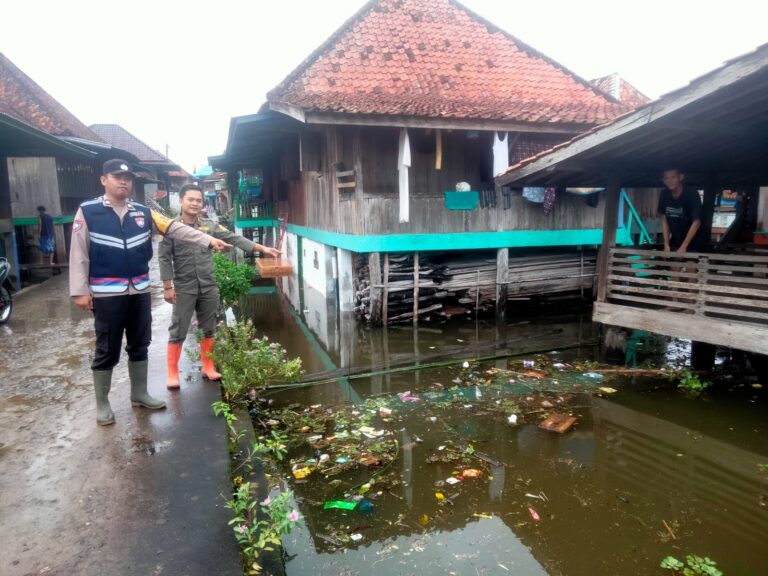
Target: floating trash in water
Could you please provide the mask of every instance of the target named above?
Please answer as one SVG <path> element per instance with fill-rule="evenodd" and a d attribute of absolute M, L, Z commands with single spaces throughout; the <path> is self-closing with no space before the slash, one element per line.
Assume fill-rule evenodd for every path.
<path fill-rule="evenodd" d="M 612 394 L 617 392 L 618 391 L 614 388 L 608 387 L 601 387 L 600 386 L 599 391 L 606 394 Z"/>
<path fill-rule="evenodd" d="M 564 415 L 564 414 L 553 413 L 539 424 L 539 427 L 545 430 L 551 431 L 559 433 L 563 433 L 570 429 L 576 421 L 576 417 Z"/>
<path fill-rule="evenodd" d="M 361 499 L 358 506 L 358 510 L 362 512 L 366 512 L 371 511 L 373 510 L 375 506 L 373 502 L 367 499 L 363 498 L 364 499 Z"/>
<path fill-rule="evenodd" d="M 409 391 L 398 393 L 398 396 L 402 402 L 421 402 L 422 400 L 421 398 L 414 396 L 411 395 L 410 390 Z"/>
<path fill-rule="evenodd" d="M 453 477 L 450 477 L 444 481 L 450 485 L 454 485 L 460 482 L 461 481 L 457 478 Z"/>
<path fill-rule="evenodd" d="M 466 369 L 470 366 L 468 361 L 464 361 L 462 365 L 463 368 Z"/>
<path fill-rule="evenodd" d="M 528 506 L 528 510 L 533 520 L 537 522 L 541 519 L 539 515 L 534 508 Z"/>
<path fill-rule="evenodd" d="M 443 494 L 440 492 L 436 492 L 435 495 L 436 498 L 439 502 L 444 500 L 445 498 L 444 494 Z"/>
<path fill-rule="evenodd" d="M 483 519 L 492 519 L 493 517 L 492 515 L 484 513 L 478 513 L 476 512 L 471 515 L 474 517 L 475 517 Z"/>
<path fill-rule="evenodd" d="M 392 414 L 392 410 L 390 408 L 384 407 L 380 407 L 379 410 L 379 414 L 383 416 L 388 416 Z"/>
<path fill-rule="evenodd" d="M 510 414 L 507 419 L 508 423 L 512 425 L 516 425 L 518 421 L 518 416 L 515 414 Z"/>
<path fill-rule="evenodd" d="M 526 368 L 533 368 L 535 365 L 535 361 L 533 360 L 523 360 L 523 366 Z"/>
<path fill-rule="evenodd" d="M 335 463 L 342 464 L 347 463 L 349 462 L 349 458 L 345 456 L 338 456 L 340 457 L 336 458 Z"/>
<path fill-rule="evenodd" d="M 355 542 L 362 540 L 363 536 L 362 534 L 356 533 L 351 535 L 350 534 L 350 539 Z"/>
<path fill-rule="evenodd" d="M 419 519 L 419 522 L 421 525 L 426 527 L 429 523 L 430 520 L 428 515 L 426 514 L 422 514 Z"/>
<path fill-rule="evenodd" d="M 482 475 L 482 471 L 477 469 L 466 469 L 462 471 L 462 476 L 465 478 L 474 478 L 479 477 Z"/>
<path fill-rule="evenodd" d="M 350 510 L 354 510 L 358 503 L 357 502 L 337 501 L 329 501 L 324 503 L 323 510 L 333 509 Z"/>
<path fill-rule="evenodd" d="M 599 373 L 593 372 L 587 372 L 582 374 L 583 376 L 594 379 L 602 379 L 603 375 Z"/>
<path fill-rule="evenodd" d="M 312 474 L 313 468 L 309 467 L 305 467 L 293 470 L 293 474 L 296 479 L 303 479 Z"/>

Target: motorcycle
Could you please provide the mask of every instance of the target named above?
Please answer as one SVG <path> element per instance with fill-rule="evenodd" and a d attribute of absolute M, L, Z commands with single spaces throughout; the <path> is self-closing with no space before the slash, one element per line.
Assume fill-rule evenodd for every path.
<path fill-rule="evenodd" d="M 0 325 L 6 323 L 10 318 L 13 304 L 11 294 L 12 286 L 10 281 L 8 278 L 11 268 L 9 263 L 6 258 L 0 256 Z"/>

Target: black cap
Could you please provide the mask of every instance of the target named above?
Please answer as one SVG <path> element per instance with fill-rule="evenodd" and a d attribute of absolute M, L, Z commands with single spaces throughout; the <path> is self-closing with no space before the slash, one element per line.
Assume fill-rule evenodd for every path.
<path fill-rule="evenodd" d="M 135 178 L 137 177 L 135 167 L 132 166 L 130 162 L 122 159 L 112 159 L 105 162 L 104 161 L 102 175 L 112 174 L 129 173 Z"/>

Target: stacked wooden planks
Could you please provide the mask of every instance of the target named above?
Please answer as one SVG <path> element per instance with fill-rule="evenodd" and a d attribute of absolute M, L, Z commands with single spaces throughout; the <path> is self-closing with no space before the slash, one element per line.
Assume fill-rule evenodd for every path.
<path fill-rule="evenodd" d="M 360 318 L 371 321 L 371 296 L 372 290 L 384 309 L 382 316 L 385 323 L 402 322 L 429 315 L 447 317 L 494 309 L 496 303 L 497 287 L 497 261 L 495 252 L 486 251 L 468 254 L 434 253 L 419 253 L 417 258 L 412 253 L 382 254 L 380 266 L 382 273 L 380 283 L 371 284 L 368 255 L 360 255 L 356 262 L 355 310 Z M 567 252 L 551 252 L 522 256 L 510 255 L 508 263 L 507 298 L 512 299 L 566 294 L 584 296 L 586 290 L 590 298 L 596 266 L 596 253 L 592 251 L 571 251 Z"/>

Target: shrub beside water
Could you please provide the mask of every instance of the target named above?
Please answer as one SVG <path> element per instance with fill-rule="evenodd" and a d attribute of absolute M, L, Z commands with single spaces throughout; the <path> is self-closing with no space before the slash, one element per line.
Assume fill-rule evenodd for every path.
<path fill-rule="evenodd" d="M 227 308 L 237 303 L 242 295 L 248 293 L 255 274 L 253 267 L 248 263 L 242 264 L 238 264 L 234 262 L 227 257 L 219 254 L 213 254 L 215 277 L 223 307 Z"/>
<path fill-rule="evenodd" d="M 286 383 L 296 381 L 301 374 L 301 360 L 297 358 L 288 360 L 285 349 L 278 343 L 269 341 L 266 336 L 259 338 L 253 325 L 250 321 L 239 322 L 232 326 L 220 326 L 216 335 L 213 357 L 222 375 L 222 382 L 225 398 L 230 403 L 243 400 L 250 389 L 265 389 L 269 384 Z"/>

